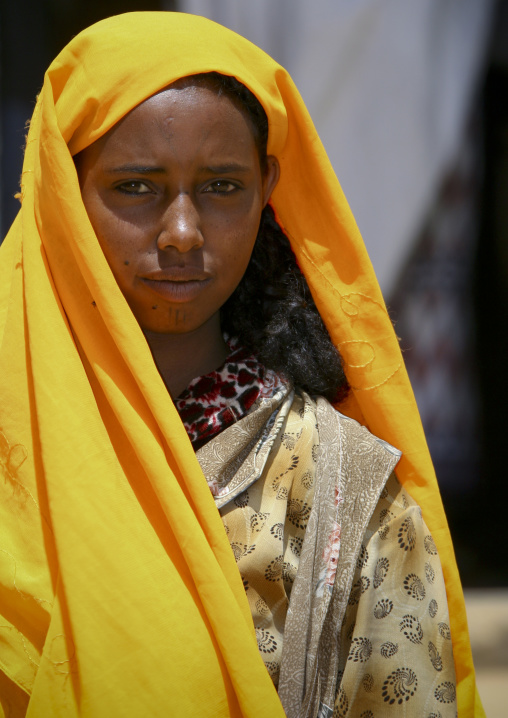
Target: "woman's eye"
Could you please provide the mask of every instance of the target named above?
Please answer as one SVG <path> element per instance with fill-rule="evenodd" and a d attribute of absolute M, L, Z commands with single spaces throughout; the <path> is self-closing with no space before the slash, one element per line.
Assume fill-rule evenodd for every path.
<path fill-rule="evenodd" d="M 143 182 L 138 180 L 133 180 L 124 182 L 116 187 L 117 190 L 125 194 L 134 195 L 138 195 L 147 194 L 152 192 L 151 188 Z"/>
<path fill-rule="evenodd" d="M 217 180 L 207 185 L 203 192 L 207 192 L 215 194 L 227 194 L 232 192 L 238 189 L 237 185 L 229 181 L 225 180 Z"/>

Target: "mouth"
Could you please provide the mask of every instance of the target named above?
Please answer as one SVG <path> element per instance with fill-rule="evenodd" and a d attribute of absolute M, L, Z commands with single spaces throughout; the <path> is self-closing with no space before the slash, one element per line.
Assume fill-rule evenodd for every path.
<path fill-rule="evenodd" d="M 191 281 L 203 281 L 210 278 L 210 274 L 202 269 L 190 266 L 173 266 L 162 269 L 159 269 L 151 272 L 147 272 L 140 277 L 145 280 L 156 281 L 184 282 Z"/>
<path fill-rule="evenodd" d="M 183 303 L 191 301 L 199 295 L 211 281 L 211 277 L 202 271 L 184 267 L 181 268 L 177 267 L 172 269 L 140 277 L 141 281 L 155 294 L 167 301 L 175 303 Z"/>

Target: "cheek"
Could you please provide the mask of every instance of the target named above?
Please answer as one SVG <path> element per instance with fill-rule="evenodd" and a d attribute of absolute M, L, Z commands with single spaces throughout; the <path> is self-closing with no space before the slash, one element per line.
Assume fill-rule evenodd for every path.
<path fill-rule="evenodd" d="M 121 244 L 129 234 L 128 230 L 129 226 L 126 222 L 122 222 L 118 216 L 105 203 L 97 186 L 98 182 L 92 176 L 82 187 L 82 199 L 91 224 L 97 238 L 106 256 L 113 250 L 117 250 Z"/>
<path fill-rule="evenodd" d="M 249 258 L 257 236 L 261 218 L 261 212 L 262 208 L 259 202 L 253 202 L 246 208 L 242 208 L 243 211 L 236 212 L 221 218 L 220 227 L 218 224 L 213 234 L 215 238 L 219 238 L 225 255 L 230 259 L 236 262 L 240 262 L 247 254 Z"/>
<path fill-rule="evenodd" d="M 221 283 L 225 297 L 224 302 L 232 294 L 240 282 L 248 266 L 252 253 L 257 233 L 257 228 L 247 235 L 237 236 L 234 244 L 228 247 L 228 251 L 223 254 Z"/>
<path fill-rule="evenodd" d="M 259 225 L 259 221 L 250 219 L 232 226 L 227 232 L 223 232 L 219 240 L 219 251 L 221 255 L 221 263 L 232 273 L 243 272 L 249 262 L 256 239 Z"/>
<path fill-rule="evenodd" d="M 114 272 L 115 268 L 126 267 L 134 260 L 141 242 L 141 238 L 137 236 L 139 232 L 131 224 L 122 221 L 115 215 L 102 206 L 94 205 L 87 209 L 88 215 L 98 241 L 107 260 Z"/>

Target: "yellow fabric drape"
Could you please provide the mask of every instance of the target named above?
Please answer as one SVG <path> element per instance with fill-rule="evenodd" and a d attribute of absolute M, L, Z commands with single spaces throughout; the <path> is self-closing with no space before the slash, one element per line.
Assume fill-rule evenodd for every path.
<path fill-rule="evenodd" d="M 257 649 L 247 602 L 225 532 L 187 436 L 154 364 L 148 346 L 107 265 L 82 204 L 72 156 L 101 136 L 137 104 L 181 76 L 213 70 L 236 77 L 253 91 L 266 109 L 270 126 L 268 151 L 279 158 L 282 176 L 271 201 L 287 233 L 331 335 L 344 356 L 353 394 L 343 411 L 365 423 L 372 432 L 404 451 L 396 474 L 419 504 L 438 546 L 448 590 L 461 717 L 483 715 L 475 687 L 462 595 L 449 534 L 419 418 L 393 329 L 357 227 L 305 107 L 287 72 L 247 40 L 203 18 L 175 13 L 130 13 L 100 22 L 74 38 L 50 66 L 30 125 L 22 177 L 22 208 L 1 250 L 0 287 L 0 539 L 0 668 L 15 685 L 32 694 L 27 715 L 135 716 L 139 715 L 280 716 L 284 714 Z"/>

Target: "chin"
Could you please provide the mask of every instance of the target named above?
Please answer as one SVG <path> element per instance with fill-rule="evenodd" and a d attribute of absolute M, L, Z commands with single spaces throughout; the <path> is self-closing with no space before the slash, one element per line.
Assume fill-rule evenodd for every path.
<path fill-rule="evenodd" d="M 197 328 L 192 326 L 189 327 L 184 321 L 177 324 L 173 324 L 160 322 L 139 322 L 141 328 L 144 333 L 148 332 L 153 334 L 168 335 L 181 335 L 193 332 Z"/>
<path fill-rule="evenodd" d="M 149 332 L 153 334 L 170 335 L 181 335 L 191 333 L 197 330 L 206 322 L 193 321 L 183 309 L 172 310 L 170 317 L 166 316 L 161 311 L 159 317 L 153 316 L 136 317 L 144 333 Z M 159 313 L 155 309 L 154 314 Z"/>

